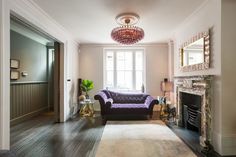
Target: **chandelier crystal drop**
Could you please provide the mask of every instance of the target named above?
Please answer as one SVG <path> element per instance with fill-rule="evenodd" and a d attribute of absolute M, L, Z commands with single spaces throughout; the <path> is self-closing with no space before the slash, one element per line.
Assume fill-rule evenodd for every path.
<path fill-rule="evenodd" d="M 144 35 L 144 32 L 142 28 L 133 25 L 136 24 L 138 22 L 139 18 L 140 17 L 136 14 L 130 13 L 124 13 L 126 14 L 121 14 L 116 17 L 116 19 L 117 23 L 121 25 L 120 27 L 117 27 L 112 30 L 111 35 L 112 39 L 121 44 L 127 45 L 131 45 L 134 44 L 143 39 Z"/>

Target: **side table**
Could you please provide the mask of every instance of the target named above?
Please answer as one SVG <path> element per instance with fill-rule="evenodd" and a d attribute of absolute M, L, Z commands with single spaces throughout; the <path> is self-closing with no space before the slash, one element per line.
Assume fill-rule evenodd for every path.
<path fill-rule="evenodd" d="M 159 104 L 161 105 L 160 114 L 160 118 L 161 120 L 165 120 L 168 116 L 167 109 L 167 104 L 163 103 Z"/>
<path fill-rule="evenodd" d="M 170 118 L 174 119 L 173 120 L 173 122 L 175 122 L 176 114 L 176 107 L 170 104 L 159 104 L 161 105 L 161 109 L 160 113 L 161 111 L 160 118 L 162 120 L 166 120 L 170 121 Z"/>
<path fill-rule="evenodd" d="M 81 107 L 80 112 L 79 112 L 81 116 L 86 117 L 93 117 L 94 115 L 94 108 L 93 107 L 94 101 L 90 99 L 85 99 L 85 100 L 80 102 Z"/>
<path fill-rule="evenodd" d="M 170 120 L 171 117 L 173 120 L 173 122 L 175 122 L 176 114 L 176 108 L 173 104 L 169 104 L 167 107 L 167 114 L 168 112 L 167 120 L 171 121 Z"/>

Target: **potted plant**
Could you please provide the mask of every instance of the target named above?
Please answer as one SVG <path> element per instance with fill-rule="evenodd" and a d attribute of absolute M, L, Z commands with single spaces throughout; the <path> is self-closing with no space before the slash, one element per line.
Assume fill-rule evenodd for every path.
<path fill-rule="evenodd" d="M 86 99 L 90 99 L 89 98 L 88 92 L 94 88 L 94 86 L 93 81 L 89 80 L 83 80 L 81 86 L 83 92 L 85 92 Z"/>

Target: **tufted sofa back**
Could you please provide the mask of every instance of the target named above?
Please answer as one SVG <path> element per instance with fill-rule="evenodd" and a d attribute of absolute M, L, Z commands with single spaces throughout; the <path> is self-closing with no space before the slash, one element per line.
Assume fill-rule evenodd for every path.
<path fill-rule="evenodd" d="M 144 103 L 146 99 L 149 95 L 145 94 L 137 94 L 131 93 L 133 94 L 129 93 L 123 93 L 115 92 L 107 90 L 104 90 L 102 91 L 106 94 L 107 98 L 111 98 L 113 99 L 113 103 L 133 103 L 137 104 L 140 103 Z"/>

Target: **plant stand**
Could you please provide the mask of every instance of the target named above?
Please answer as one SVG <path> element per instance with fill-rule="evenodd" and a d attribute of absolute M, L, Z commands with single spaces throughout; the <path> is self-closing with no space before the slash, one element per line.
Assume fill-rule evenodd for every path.
<path fill-rule="evenodd" d="M 86 117 L 93 117 L 94 115 L 94 110 L 93 106 L 94 102 L 92 100 L 88 99 L 84 100 L 86 101 L 82 101 L 80 102 L 81 106 L 80 112 L 79 112 L 81 116 Z"/>

